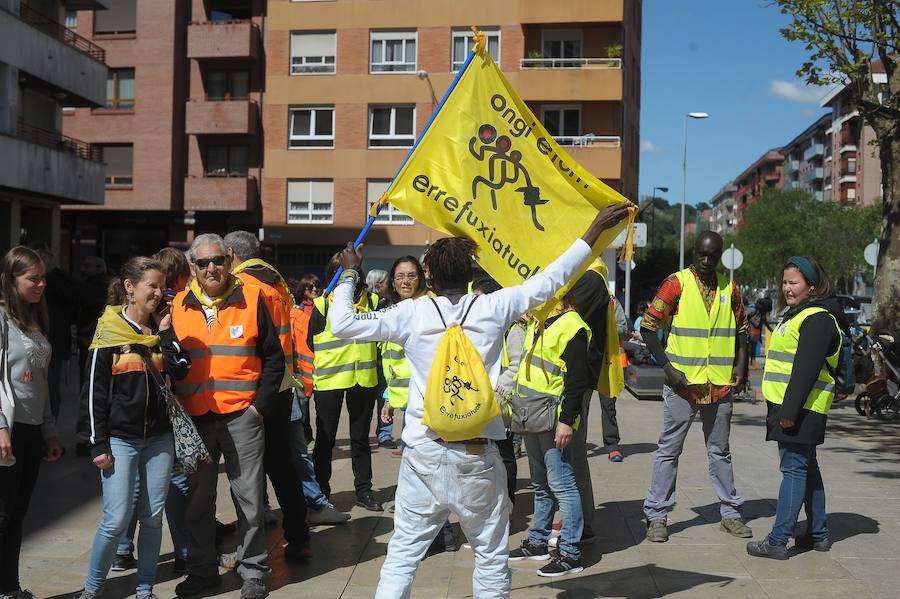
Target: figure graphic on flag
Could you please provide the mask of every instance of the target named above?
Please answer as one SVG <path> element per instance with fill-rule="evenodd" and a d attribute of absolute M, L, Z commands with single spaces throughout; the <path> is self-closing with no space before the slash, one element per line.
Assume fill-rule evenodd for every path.
<path fill-rule="evenodd" d="M 530 175 L 522 163 L 522 153 L 517 150 L 511 150 L 512 144 L 508 136 L 497 136 L 496 128 L 489 124 L 484 124 L 479 127 L 478 139 L 473 136 L 469 142 L 469 151 L 478 161 L 483 161 L 487 152 L 492 153 L 488 161 L 488 179 L 480 175 L 474 178 L 472 182 L 473 199 L 477 199 L 478 184 L 482 183 L 489 188 L 493 209 L 497 211 L 496 191 L 503 188 L 507 183 L 516 183 L 521 175 L 526 185 L 514 190 L 523 193 L 525 206 L 531 207 L 532 222 L 537 230 L 544 232 L 544 228 L 537 219 L 536 207 L 549 201 L 540 197 L 540 189 L 532 184 Z M 476 145 L 479 141 L 482 145 L 476 151 Z"/>

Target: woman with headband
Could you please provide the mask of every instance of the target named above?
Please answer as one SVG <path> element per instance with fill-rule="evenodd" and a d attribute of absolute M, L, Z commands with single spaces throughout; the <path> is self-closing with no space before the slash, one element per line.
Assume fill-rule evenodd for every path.
<path fill-rule="evenodd" d="M 794 546 L 805 550 L 828 551 L 830 547 L 826 516 L 824 487 L 817 460 L 816 447 L 824 442 L 827 415 L 835 393 L 835 372 L 841 347 L 841 336 L 838 319 L 844 317 L 834 297 L 829 279 L 815 257 L 793 256 L 784 264 L 778 309 L 788 308 L 774 329 L 766 358 L 762 389 L 767 405 L 767 439 L 778 443 L 782 476 L 773 529 L 763 540 L 747 543 L 747 553 L 753 556 L 784 560 L 788 558 L 787 543 L 794 533 L 801 507 L 805 506 L 807 517 L 807 532 L 795 538 Z"/>

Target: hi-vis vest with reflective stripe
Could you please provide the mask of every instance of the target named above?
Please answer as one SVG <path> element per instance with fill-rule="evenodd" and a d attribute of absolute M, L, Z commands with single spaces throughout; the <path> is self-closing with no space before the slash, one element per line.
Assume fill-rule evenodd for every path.
<path fill-rule="evenodd" d="M 762 392 L 767 401 L 781 405 L 793 370 L 793 363 L 798 346 L 801 326 L 807 317 L 820 312 L 828 312 L 824 308 L 812 307 L 803 310 L 788 320 L 779 322 L 771 334 L 771 342 L 767 352 L 762 385 Z M 835 380 L 831 374 L 837 367 L 840 351 L 838 346 L 838 351 L 827 358 L 804 404 L 805 409 L 822 414 L 827 414 L 835 394 Z M 837 328 L 837 322 L 831 314 Z"/>
<path fill-rule="evenodd" d="M 389 342 L 381 343 L 382 361 L 382 369 L 387 383 L 388 401 L 391 407 L 405 410 L 408 403 L 408 393 L 411 374 L 403 346 Z"/>
<path fill-rule="evenodd" d="M 242 270 L 234 275 L 242 280 L 245 285 L 253 285 L 260 288 L 264 302 L 268 310 L 279 339 L 285 359 L 285 363 L 290 375 L 294 375 L 294 368 L 293 357 L 294 351 L 291 333 L 291 324 L 290 313 L 293 303 L 293 299 L 286 290 L 266 283 L 257 278 L 250 272 Z M 276 270 L 275 275 L 281 276 Z"/>
<path fill-rule="evenodd" d="M 723 276 L 718 273 L 716 295 L 708 312 L 693 273 L 689 268 L 675 273 L 682 289 L 677 312 L 673 318 L 665 352 L 673 366 L 684 374 L 690 384 L 706 384 L 726 385 L 730 383 L 735 357 L 736 335 L 736 321 L 732 305 L 732 284 Z"/>
<path fill-rule="evenodd" d="M 586 331 L 588 345 L 591 338 L 591 330 L 575 310 L 569 310 L 561 315 L 545 329 L 542 336 L 535 342 L 537 322 L 533 320 L 528 324 L 523 348 L 522 360 L 517 373 L 515 394 L 521 397 L 547 397 L 561 399 L 564 388 L 564 379 L 567 367 L 562 355 L 571 339 L 582 329 Z M 527 363 L 530 355 L 530 369 Z"/>
<path fill-rule="evenodd" d="M 174 300 L 172 311 L 173 326 L 183 347 L 188 351 L 191 359 L 191 367 L 187 376 L 175 384 L 175 391 L 190 415 L 197 416 L 210 412 L 225 414 L 248 408 L 255 397 L 262 369 L 262 361 L 257 353 L 258 329 L 258 310 L 262 308 L 261 291 L 256 286 L 243 285 L 233 290 L 233 295 L 220 306 L 209 330 L 205 314 L 199 303 L 184 304 L 190 290 L 181 291 Z M 234 294 L 241 294 L 243 301 L 235 301 Z"/>
<path fill-rule="evenodd" d="M 322 391 L 330 390 L 347 389 L 357 385 L 368 388 L 377 386 L 377 351 L 375 342 L 358 342 L 351 339 L 339 339 L 331 333 L 330 312 L 325 298 L 321 296 L 314 300 L 314 307 L 326 318 L 325 329 L 314 336 L 314 389 Z M 366 292 L 354 309 L 357 314 L 373 311 L 378 301 L 378 295 Z"/>
<path fill-rule="evenodd" d="M 310 314 L 302 305 L 296 305 L 291 310 L 290 314 L 296 365 L 295 372 L 298 368 L 303 388 L 303 392 L 306 397 L 311 397 L 313 390 L 313 373 L 314 353 L 308 348 L 307 337 Z"/>

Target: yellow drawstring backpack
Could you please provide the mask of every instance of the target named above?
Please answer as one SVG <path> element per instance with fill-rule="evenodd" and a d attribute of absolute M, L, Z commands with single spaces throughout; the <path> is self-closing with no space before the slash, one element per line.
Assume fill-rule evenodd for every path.
<path fill-rule="evenodd" d="M 443 441 L 456 442 L 478 438 L 486 425 L 500 414 L 499 406 L 495 398 L 493 388 L 480 355 L 463 331 L 462 327 L 472 307 L 479 296 L 474 296 L 460 323 L 448 327 L 440 310 L 433 298 L 429 298 L 437 310 L 445 329 L 445 333 L 439 345 L 429 374 L 424 399 L 424 411 L 422 423 L 438 435 Z"/>

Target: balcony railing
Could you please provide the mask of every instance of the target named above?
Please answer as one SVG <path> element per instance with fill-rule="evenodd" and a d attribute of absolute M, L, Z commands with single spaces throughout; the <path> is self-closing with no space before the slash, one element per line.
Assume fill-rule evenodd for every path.
<path fill-rule="evenodd" d="M 596 146 L 617 147 L 621 147 L 621 138 L 618 136 L 598 136 L 590 133 L 585 135 L 575 136 L 553 136 L 555 141 L 561 146 L 568 147 L 587 147 Z"/>
<path fill-rule="evenodd" d="M 35 144 L 72 153 L 81 158 L 97 162 L 103 162 L 102 146 L 95 145 L 66 136 L 57 131 L 40 128 L 26 123 L 19 118 L 14 137 Z"/>
<path fill-rule="evenodd" d="M 105 62 L 105 50 L 99 46 L 95 44 L 47 16 L 37 11 L 23 1 L 19 8 L 19 18 L 26 23 L 61 42 L 66 44 L 100 62 Z"/>
<path fill-rule="evenodd" d="M 619 58 L 522 58 L 520 61 L 520 69 L 622 69 L 622 60 Z"/>
<path fill-rule="evenodd" d="M 817 156 L 824 155 L 824 144 L 820 143 L 815 143 L 810 146 L 804 151 L 804 160 L 808 161 Z"/>

